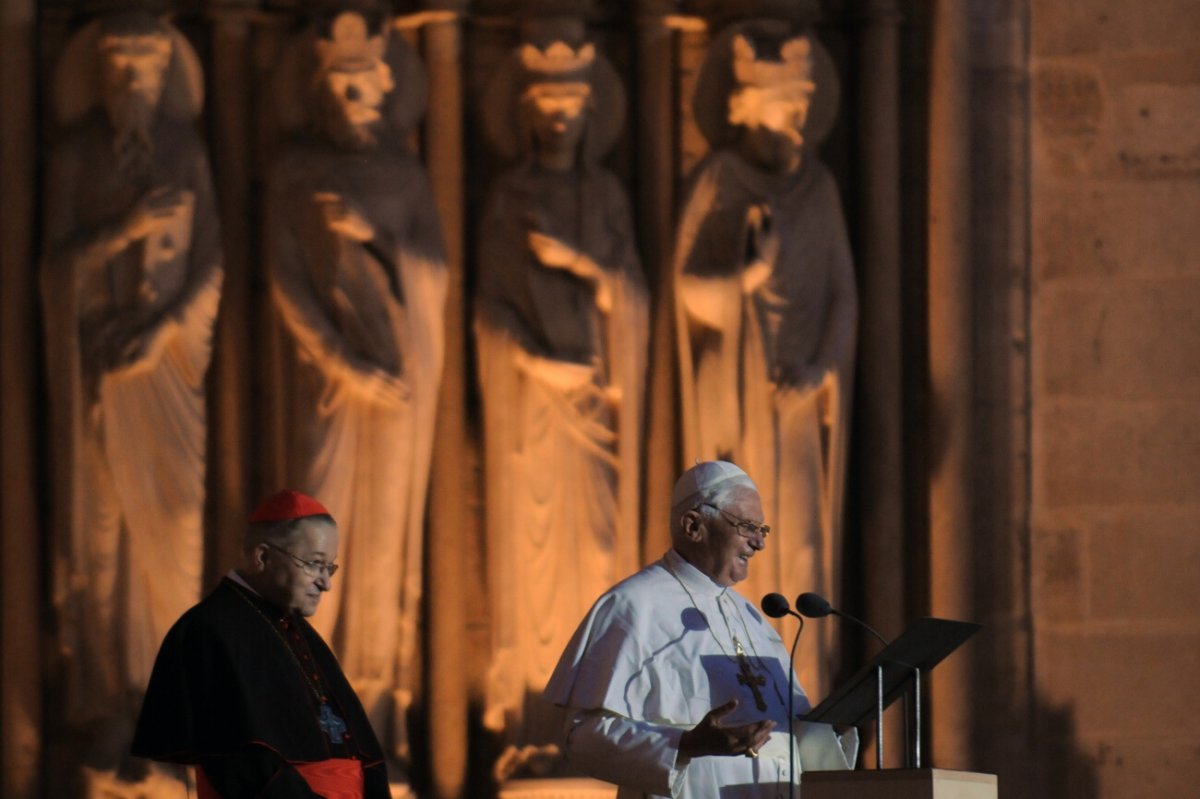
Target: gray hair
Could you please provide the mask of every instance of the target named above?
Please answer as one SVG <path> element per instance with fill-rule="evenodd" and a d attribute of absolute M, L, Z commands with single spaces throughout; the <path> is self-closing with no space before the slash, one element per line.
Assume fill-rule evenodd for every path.
<path fill-rule="evenodd" d="M 267 521 L 250 523 L 245 530 L 243 541 L 243 551 L 248 552 L 261 543 L 267 543 L 277 546 L 284 547 L 293 541 L 301 523 L 310 520 L 317 520 L 336 526 L 336 522 L 330 514 L 315 514 L 298 518 L 279 521 Z"/>
<path fill-rule="evenodd" d="M 727 480 L 690 496 L 683 502 L 672 508 L 671 513 L 670 527 L 672 539 L 682 531 L 682 516 L 689 511 L 695 510 L 701 514 L 707 519 L 715 519 L 720 515 L 719 511 L 730 499 L 736 489 L 746 487 L 744 483 L 737 481 Z"/>

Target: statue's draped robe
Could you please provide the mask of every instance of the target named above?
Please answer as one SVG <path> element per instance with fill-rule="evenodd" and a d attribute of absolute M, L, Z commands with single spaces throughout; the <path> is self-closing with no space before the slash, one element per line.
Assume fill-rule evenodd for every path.
<path fill-rule="evenodd" d="M 97 112 L 71 132 L 56 149 L 49 163 L 46 252 L 41 277 L 45 314 L 54 497 L 54 595 L 65 667 L 65 704 L 68 721 L 79 725 L 95 719 L 131 718 L 148 680 L 158 646 L 173 622 L 200 597 L 203 555 L 206 431 L 205 380 L 222 280 L 219 224 L 204 146 L 190 125 L 162 121 L 153 129 L 154 151 L 150 167 L 133 179 L 118 171 L 106 120 Z M 111 320 L 162 314 L 167 326 L 160 359 L 106 375 L 88 351 Z M 132 243 L 109 260 L 93 244 L 118 229 L 140 196 L 159 186 L 181 190 L 189 200 L 165 231 Z"/>
<path fill-rule="evenodd" d="M 778 590 L 787 592 L 816 591 L 828 596 L 838 593 L 841 510 L 857 315 L 853 267 L 836 185 L 826 167 L 808 155 L 797 174 L 783 175 L 762 171 L 731 151 L 718 151 L 698 168 L 681 217 L 676 258 L 678 340 L 680 347 L 685 462 L 722 458 L 738 462 L 757 482 L 772 535 L 744 588 L 751 597 Z M 765 206 L 781 241 L 778 256 L 765 283 L 747 295 L 742 289 L 741 274 L 747 259 L 746 217 L 750 206 Z M 819 697 L 831 688 L 828 659 L 834 650 L 827 634 L 825 645 L 806 648 L 798 666 L 802 681 Z M 787 375 L 801 375 L 815 368 L 828 369 L 831 375 L 813 392 L 788 387 Z"/>
<path fill-rule="evenodd" d="M 527 163 L 500 177 L 491 192 L 480 230 L 477 325 L 480 376 L 484 402 L 488 532 L 494 645 L 486 724 L 504 730 L 510 744 L 545 743 L 554 732 L 529 702 L 540 693 L 579 617 L 614 580 L 637 569 L 642 408 L 648 340 L 648 298 L 636 254 L 626 193 L 610 173 L 595 167 L 554 174 Z M 612 308 L 600 309 L 597 290 L 589 280 L 538 263 L 527 242 L 532 219 L 535 229 L 566 242 L 596 263 L 604 273 Z"/>
<path fill-rule="evenodd" d="M 333 514 L 342 532 L 341 571 L 314 618 L 314 626 L 331 642 L 347 675 L 393 754 L 407 756 L 404 712 L 410 703 L 421 583 L 423 527 L 437 399 L 444 354 L 443 310 L 448 283 L 443 240 L 428 179 L 418 161 L 410 153 L 380 149 L 360 152 L 340 151 L 320 141 L 296 141 L 286 147 L 271 176 L 268 200 L 268 237 L 273 295 L 298 357 L 290 370 L 289 466 L 291 483 L 319 499 Z M 334 192 L 363 213 L 375 231 L 369 246 L 335 234 L 325 223 L 315 195 Z M 402 402 L 383 401 L 341 366 L 347 357 L 403 376 L 409 395 Z"/>

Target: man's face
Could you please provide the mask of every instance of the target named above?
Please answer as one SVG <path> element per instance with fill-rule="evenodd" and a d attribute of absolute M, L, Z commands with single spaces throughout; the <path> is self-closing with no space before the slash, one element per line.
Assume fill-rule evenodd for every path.
<path fill-rule="evenodd" d="M 336 558 L 339 538 L 336 526 L 322 519 L 311 518 L 300 520 L 290 542 L 280 546 L 283 551 L 264 544 L 259 545 L 259 554 L 263 568 L 254 581 L 254 586 L 264 598 L 283 609 L 309 617 L 315 613 L 322 593 L 330 590 L 332 577 L 320 570 L 310 575 L 309 568 L 297 561 L 333 563 Z"/>
<path fill-rule="evenodd" d="M 711 514 L 704 517 L 705 537 L 700 543 L 703 552 L 700 563 L 693 563 L 720 585 L 732 585 L 745 579 L 748 575 L 750 558 L 765 547 L 765 538 L 760 534 L 744 535 L 737 525 L 737 521 L 747 521 L 759 524 L 763 523 L 763 509 L 759 493 L 750 487 L 738 486 L 721 507 L 722 513 L 708 509 Z"/>
<path fill-rule="evenodd" d="M 166 36 L 146 34 L 106 37 L 101 43 L 101 64 L 105 104 L 115 127 L 122 129 L 150 114 L 159 105 L 164 85 L 164 76 L 171 59 L 171 42 Z"/>

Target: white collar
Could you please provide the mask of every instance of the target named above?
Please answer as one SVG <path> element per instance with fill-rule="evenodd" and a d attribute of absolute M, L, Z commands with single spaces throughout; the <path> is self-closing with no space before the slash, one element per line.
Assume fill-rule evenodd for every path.
<path fill-rule="evenodd" d="M 690 592 L 695 595 L 717 598 L 724 594 L 730 587 L 719 584 L 688 561 L 676 549 L 672 548 L 667 551 L 663 559 L 667 568 L 685 587 Z"/>
<path fill-rule="evenodd" d="M 229 579 L 248 590 L 256 596 L 262 597 L 253 587 L 249 585 L 236 569 L 231 569 L 225 576 Z"/>

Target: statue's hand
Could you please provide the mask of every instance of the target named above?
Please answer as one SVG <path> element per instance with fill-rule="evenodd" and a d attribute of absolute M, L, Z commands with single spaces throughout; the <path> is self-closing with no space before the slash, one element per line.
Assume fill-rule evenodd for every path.
<path fill-rule="evenodd" d="M 186 192 L 175 187 L 161 186 L 148 191 L 136 202 L 124 221 L 121 233 L 126 240 L 131 242 L 147 238 L 164 229 L 186 204 Z"/>
<path fill-rule="evenodd" d="M 354 241 L 363 242 L 372 240 L 375 236 L 374 228 L 367 219 L 364 213 L 340 195 L 333 192 L 316 192 L 313 197 L 320 207 L 326 226 L 334 233 Z"/>
<path fill-rule="evenodd" d="M 96 346 L 101 371 L 108 374 L 129 373 L 148 369 L 158 362 L 165 348 L 171 326 L 169 319 L 164 316 L 132 313 L 123 315 L 113 320 L 101 330 Z"/>
<path fill-rule="evenodd" d="M 780 239 L 769 207 L 764 204 L 755 204 L 747 209 L 743 231 L 744 251 L 743 255 L 742 290 L 747 294 L 754 292 L 768 280 L 778 259 L 780 248 Z"/>
<path fill-rule="evenodd" d="M 735 699 L 713 709 L 693 728 L 683 733 L 680 739 L 679 757 L 689 759 L 701 756 L 731 756 L 740 755 L 757 756 L 757 752 L 767 741 L 776 724 L 772 720 L 765 719 L 745 725 L 725 726 L 721 720 L 736 709 L 738 703 Z"/>
<path fill-rule="evenodd" d="M 390 407 L 400 407 L 408 403 L 411 397 L 411 388 L 403 376 L 364 359 L 354 358 L 347 364 L 358 393 L 382 405 Z"/>
<path fill-rule="evenodd" d="M 576 276 L 593 284 L 596 289 L 596 304 L 602 311 L 607 312 L 612 308 L 612 287 L 610 281 L 605 279 L 604 271 L 596 262 L 564 241 L 549 235 L 530 230 L 528 234 L 529 246 L 540 263 L 547 268 L 560 269 Z"/>
<path fill-rule="evenodd" d="M 598 269 L 593 261 L 585 256 L 564 240 L 531 229 L 527 234 L 530 248 L 540 263 L 548 268 L 561 269 L 586 279 L 595 279 L 598 275 Z"/>

